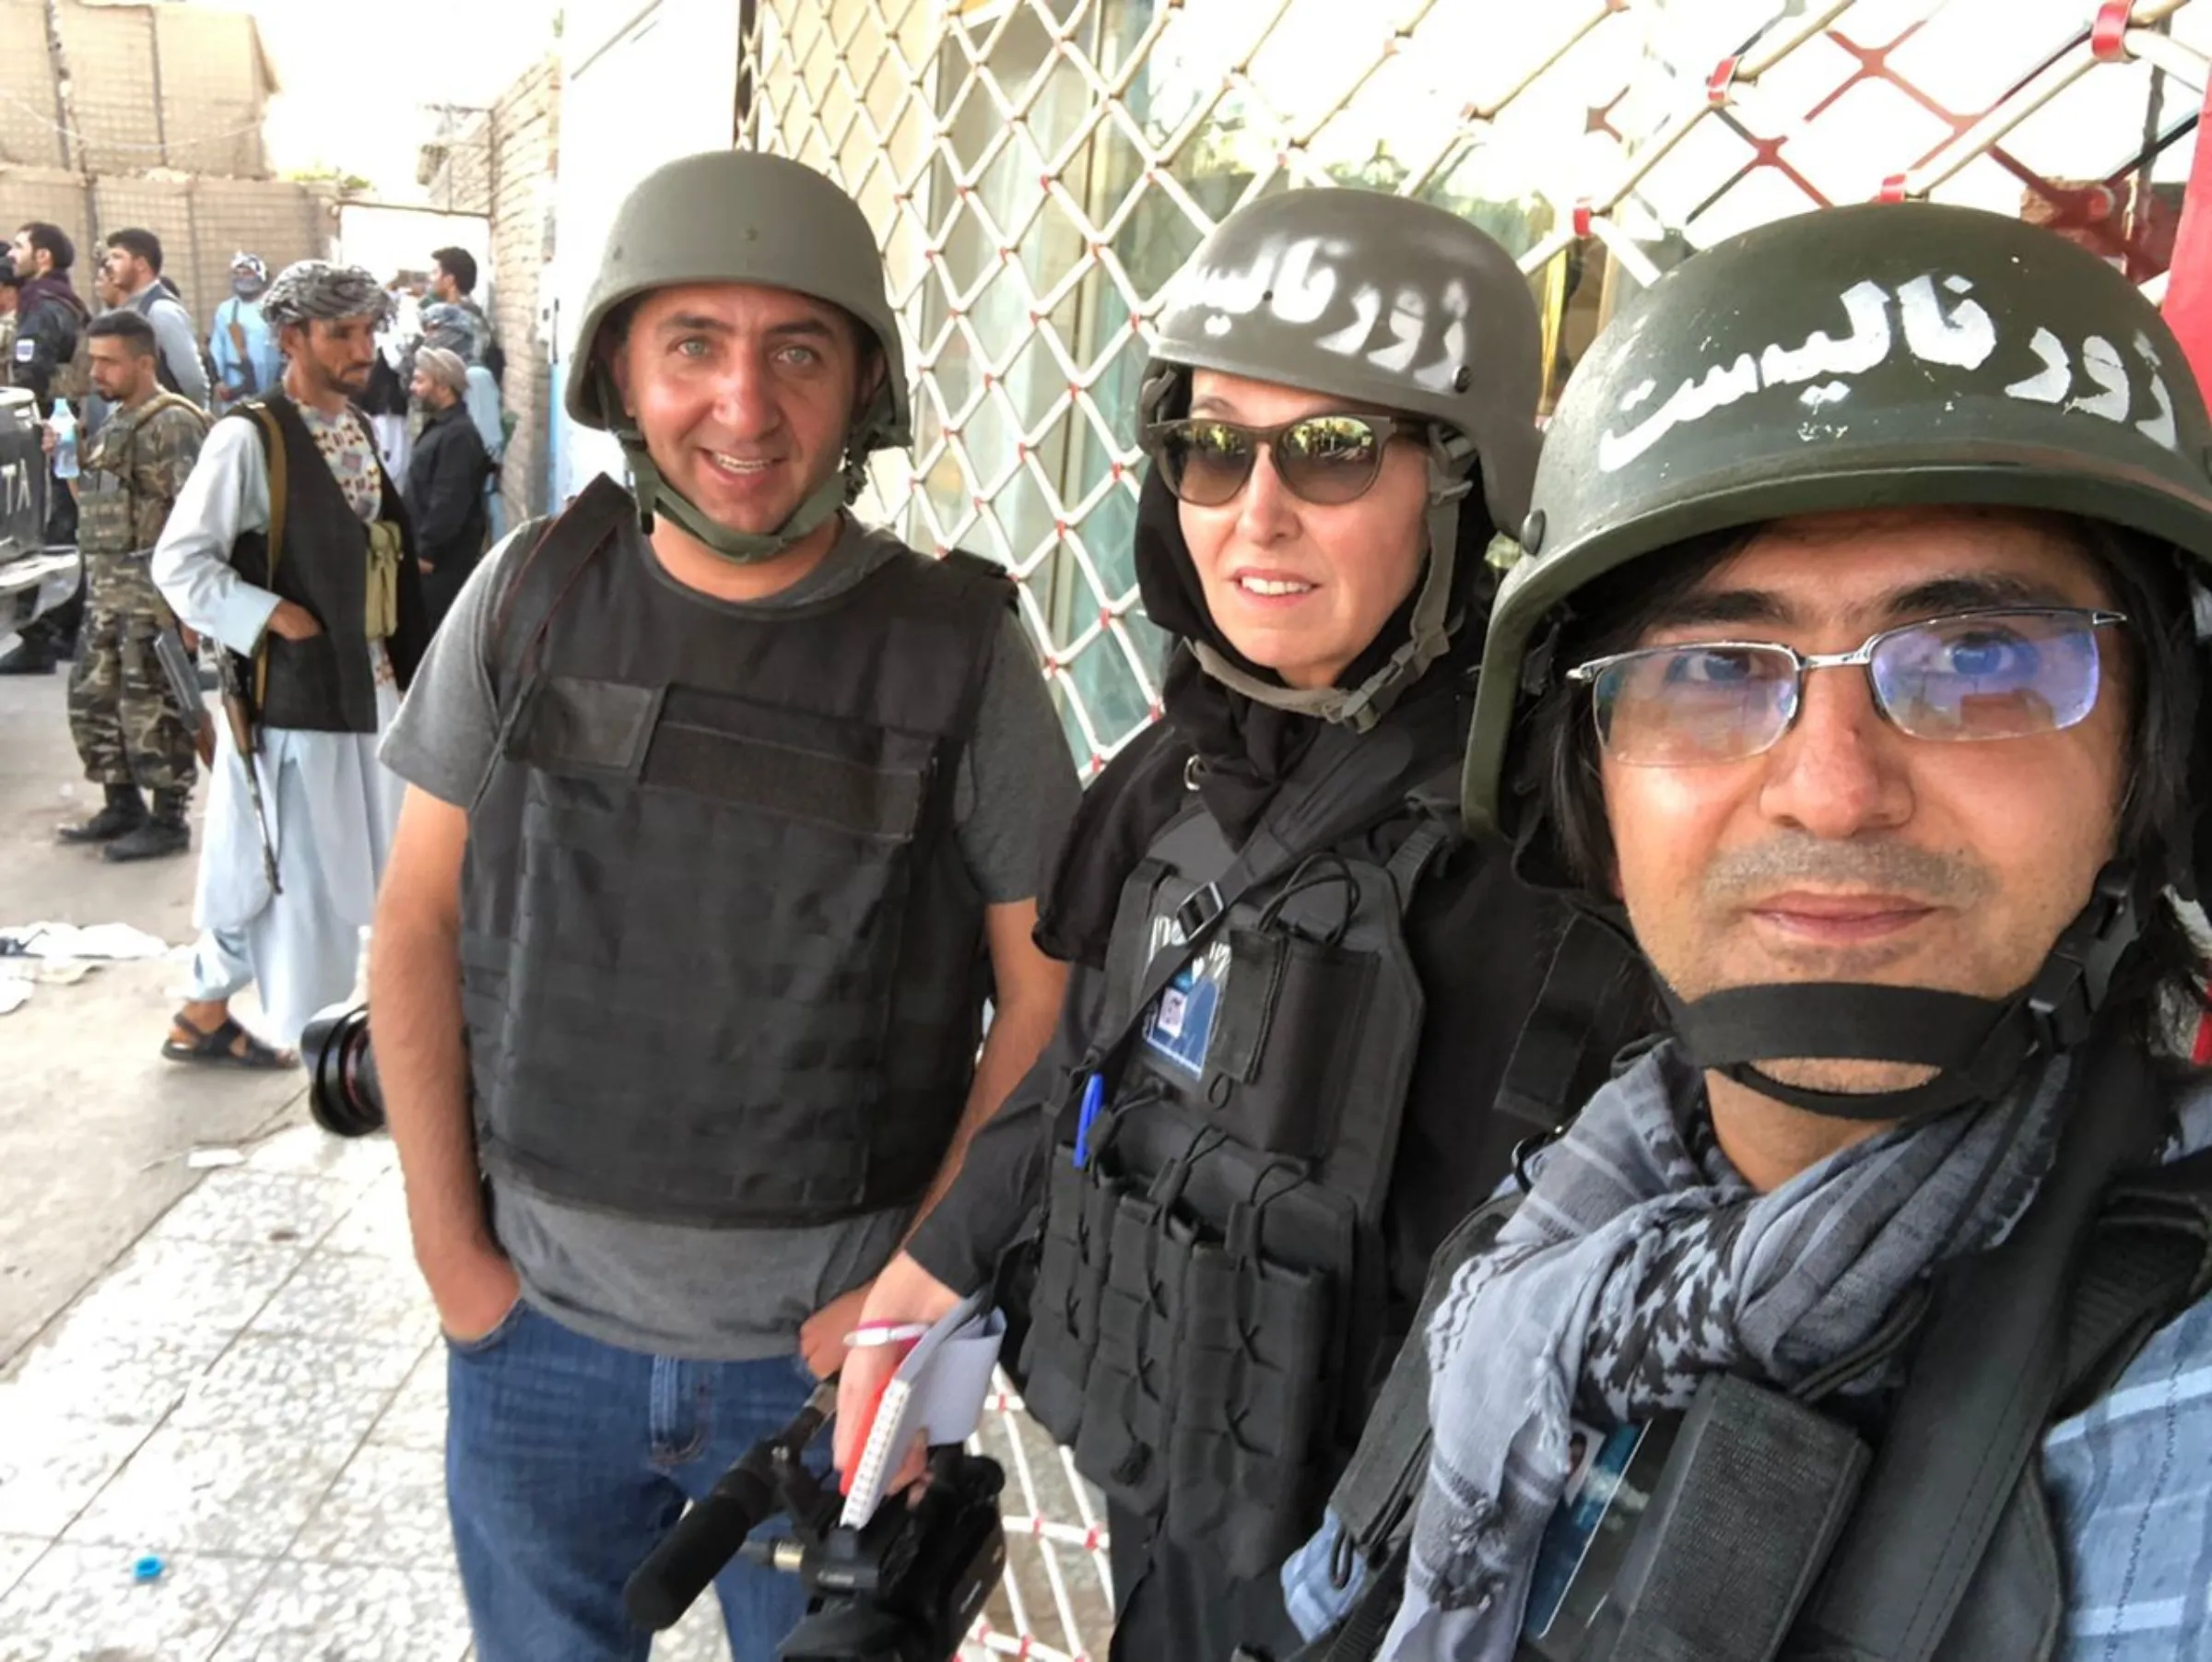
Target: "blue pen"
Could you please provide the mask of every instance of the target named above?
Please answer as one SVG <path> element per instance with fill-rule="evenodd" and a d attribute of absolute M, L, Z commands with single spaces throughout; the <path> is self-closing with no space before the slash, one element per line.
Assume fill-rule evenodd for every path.
<path fill-rule="evenodd" d="M 1104 1104 L 1105 1089 L 1102 1076 L 1093 1072 L 1087 1081 L 1080 1109 L 1074 1149 L 1074 1163 L 1078 1170 L 1087 1166 L 1090 1132 Z"/>

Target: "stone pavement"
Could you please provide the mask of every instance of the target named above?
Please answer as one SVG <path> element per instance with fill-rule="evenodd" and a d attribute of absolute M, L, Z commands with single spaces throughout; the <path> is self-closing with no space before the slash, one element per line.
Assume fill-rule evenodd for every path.
<path fill-rule="evenodd" d="M 20 1357 L 0 1386 L 0 1662 L 461 1662 L 470 1643 L 452 1556 L 442 1491 L 444 1350 L 409 1253 L 397 1166 L 384 1138 L 345 1143 L 294 1124 L 267 1136 L 239 1166 L 211 1171 Z M 709 1599 L 655 1649 L 654 1658 L 702 1662 L 726 1655 Z M 165 1561 L 159 1579 L 135 1585 L 133 1565 L 147 1554 Z"/>
<path fill-rule="evenodd" d="M 443 1350 L 406 1242 L 399 1177 L 388 1141 L 336 1141 L 305 1122 L 301 1077 L 182 1069 L 159 1060 L 157 1046 L 182 973 L 176 961 L 108 965 L 0 1019 L 0 1662 L 463 1662 L 470 1650 L 442 1505 Z M 54 827 L 97 805 L 69 750 L 61 677 L 0 680 L 0 922 L 127 923 L 179 945 L 189 940 L 193 859 L 117 866 L 53 843 Z M 1015 1404 L 1002 1401 L 982 1441 L 1006 1467 L 1013 1574 L 991 1609 L 983 1649 L 1047 1662 L 1104 1652 L 1109 1603 L 1095 1502 Z M 690 1662 L 725 1656 L 712 1600 L 704 1600 L 653 1655 Z M 194 1146 L 239 1149 L 242 1164 L 199 1171 L 186 1158 Z M 159 1579 L 136 1585 L 132 1566 L 149 1553 L 165 1561 Z"/>

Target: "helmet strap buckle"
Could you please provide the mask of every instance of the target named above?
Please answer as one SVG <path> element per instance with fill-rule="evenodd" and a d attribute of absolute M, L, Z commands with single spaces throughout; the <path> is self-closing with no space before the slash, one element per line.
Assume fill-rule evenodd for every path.
<path fill-rule="evenodd" d="M 2141 935 L 2141 924 L 2135 873 L 2127 864 L 2114 860 L 2100 870 L 2088 902 L 2055 943 L 2027 996 L 2027 1011 L 2041 1046 L 2049 1055 L 2070 1049 L 2084 1042 L 2106 999 L 2119 964 Z"/>

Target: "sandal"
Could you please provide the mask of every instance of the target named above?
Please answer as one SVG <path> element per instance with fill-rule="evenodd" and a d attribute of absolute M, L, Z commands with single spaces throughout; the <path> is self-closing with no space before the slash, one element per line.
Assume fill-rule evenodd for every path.
<path fill-rule="evenodd" d="M 173 1062 L 234 1067 L 253 1070 L 284 1070 L 298 1066 L 298 1057 L 293 1053 L 275 1049 L 253 1036 L 228 1016 L 214 1031 L 202 1031 L 180 1013 L 172 1017 L 173 1029 L 195 1035 L 190 1043 L 178 1039 L 174 1031 L 162 1046 L 161 1055 Z"/>

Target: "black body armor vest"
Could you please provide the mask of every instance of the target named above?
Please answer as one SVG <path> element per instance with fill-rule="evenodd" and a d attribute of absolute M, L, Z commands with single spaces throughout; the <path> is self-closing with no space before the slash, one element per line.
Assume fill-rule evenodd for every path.
<path fill-rule="evenodd" d="M 253 421 L 269 463 L 270 530 L 245 533 L 233 547 L 231 564 L 244 580 L 303 607 L 323 626 L 321 634 L 295 642 L 268 631 L 245 684 L 256 688 L 257 720 L 277 728 L 373 734 L 379 730 L 374 673 L 366 638 L 369 536 L 290 399 L 273 395 L 236 407 L 225 418 Z M 380 466 L 381 519 L 400 526 L 404 551 L 396 579 L 397 629 L 384 642 L 400 690 L 406 689 L 428 644 L 429 631 L 413 536 L 398 494 Z"/>
<path fill-rule="evenodd" d="M 1123 1035 L 1059 1117 L 1025 1354 L 1025 1404 L 1112 1500 L 1153 1522 L 1175 1544 L 1218 1556 L 1233 1576 L 1265 1574 L 1311 1529 L 1328 1480 L 1354 1441 L 1389 1302 L 1380 1220 L 1426 1012 L 1401 919 L 1425 868 L 1456 836 L 1455 827 L 1409 804 L 1419 765 L 1449 751 L 1450 699 L 1363 737 L 1325 728 L 1254 834 L 1285 844 L 1268 878 L 1246 885 L 1230 875 L 1240 857 L 1198 800 L 1160 832 L 1124 885 L 1107 961 L 1110 1033 Z M 1334 851 L 1383 825 L 1404 828 L 1389 866 Z M 1289 829 L 1290 818 L 1331 828 L 1311 838 Z M 1173 979 L 1147 1001 L 1143 992 L 1178 963 Z"/>
<path fill-rule="evenodd" d="M 982 902 L 956 845 L 952 792 L 1009 593 L 1004 574 L 980 560 L 901 554 L 840 595 L 763 618 L 702 605 L 653 569 L 627 495 L 602 479 L 555 524 L 513 579 L 500 623 L 500 749 L 472 812 L 464 885 L 464 991 L 481 1161 L 494 1176 L 569 1203 L 622 1215 L 707 1227 L 806 1225 L 915 1200 L 941 1163 L 971 1080 L 987 978 Z"/>

